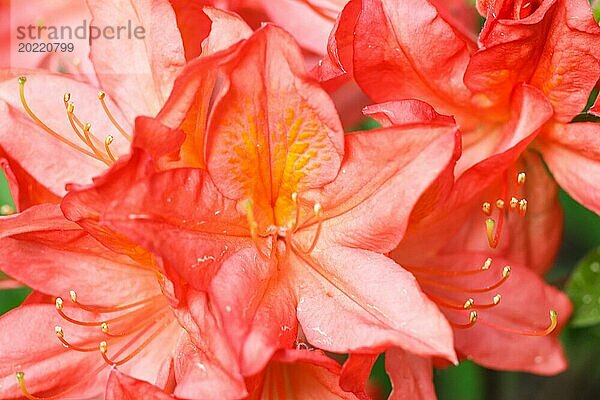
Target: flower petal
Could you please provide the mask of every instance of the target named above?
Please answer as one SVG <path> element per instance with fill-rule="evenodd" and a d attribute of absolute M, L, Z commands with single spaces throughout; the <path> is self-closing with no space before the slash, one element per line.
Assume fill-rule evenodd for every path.
<path fill-rule="evenodd" d="M 334 399 L 357 400 L 356 396 L 341 389 L 339 383 L 340 365 L 318 350 L 285 350 L 276 354 L 271 362 L 263 373 L 261 384 L 257 384 L 255 388 L 251 388 L 250 399 L 276 400 L 284 398 L 333 400 Z"/>
<path fill-rule="evenodd" d="M 175 312 L 180 324 L 186 331 L 180 337 L 175 351 L 174 366 L 176 385 L 174 393 L 178 398 L 213 398 L 236 399 L 245 397 L 247 393 L 235 356 L 224 334 L 218 318 L 212 310 L 212 306 L 206 294 L 190 290 L 186 293 L 185 300 Z"/>
<path fill-rule="evenodd" d="M 325 250 L 312 252 L 312 263 L 299 256 L 294 264 L 298 281 L 298 319 L 309 342 L 325 350 L 335 352 L 376 352 L 395 345 L 421 355 L 436 355 L 452 361 L 456 360 L 453 349 L 451 329 L 437 307 L 424 296 L 412 275 L 385 256 L 367 251 L 336 246 Z"/>
<path fill-rule="evenodd" d="M 208 168 L 219 190 L 227 197 L 234 199 L 251 199 L 259 211 L 274 206 L 276 223 L 284 227 L 294 207 L 291 195 L 294 191 L 299 193 L 333 180 L 338 171 L 343 151 L 343 131 L 333 103 L 322 89 L 307 77 L 298 47 L 289 36 L 278 28 L 268 25 L 258 31 L 246 42 L 235 63 L 228 71 L 227 91 L 218 101 L 211 116 L 207 148 Z"/>
<path fill-rule="evenodd" d="M 433 370 L 432 363 L 430 358 L 418 356 L 398 348 L 389 349 L 385 354 L 385 359 L 386 371 L 388 372 L 393 389 L 389 399 L 394 400 L 410 399 L 413 400 L 436 400 L 435 389 L 433 383 Z"/>
<path fill-rule="evenodd" d="M 153 271 L 142 268 L 128 257 L 114 253 L 96 241 L 76 224 L 65 219 L 57 205 L 42 205 L 32 207 L 19 214 L 1 219 L 0 254 L 0 269 L 16 279 L 35 289 L 54 296 L 68 296 L 70 290 L 75 290 L 81 302 L 89 304 L 116 305 L 127 303 L 134 299 L 139 299 L 139 293 L 160 290 Z"/>
<path fill-rule="evenodd" d="M 597 189 L 600 185 L 600 124 L 587 122 L 568 124 L 554 124 L 545 133 L 540 143 L 544 159 L 556 180 L 572 197 L 582 204 L 600 215 L 600 193 Z"/>
<path fill-rule="evenodd" d="M 141 398 L 151 400 L 173 400 L 173 397 L 156 386 L 144 381 L 133 378 L 120 372 L 116 368 L 111 370 L 107 385 L 105 400 L 135 400 Z"/>
<path fill-rule="evenodd" d="M 285 270 L 273 262 L 263 260 L 254 248 L 247 248 L 239 251 L 223 263 L 211 283 L 210 293 L 221 316 L 224 328 L 239 354 L 242 373 L 246 376 L 254 375 L 264 368 L 273 354 L 279 349 L 291 347 L 297 336 L 297 324 L 295 312 L 296 304 L 296 297 Z"/>
<path fill-rule="evenodd" d="M 354 73 L 356 81 L 367 94 L 377 102 L 381 102 L 409 98 L 414 98 L 428 102 L 440 112 L 449 115 L 463 114 L 473 105 L 470 92 L 463 83 L 463 75 L 469 60 L 470 41 L 458 34 L 452 26 L 445 21 L 431 4 L 422 0 L 365 0 L 355 28 L 354 51 Z"/>
<path fill-rule="evenodd" d="M 394 248 L 402 238 L 411 212 L 418 199 L 433 181 L 455 161 L 458 136 L 457 127 L 445 123 L 409 124 L 403 126 L 346 134 L 346 155 L 337 178 L 316 193 L 308 193 L 305 197 L 321 204 L 323 211 L 323 225 L 321 231 L 320 241 L 337 243 L 384 253 Z M 314 223 L 300 225 L 314 227 Z M 302 233 L 311 238 L 315 234 Z"/>
<path fill-rule="evenodd" d="M 131 36 L 117 40 L 102 36 L 92 41 L 90 55 L 100 83 L 104 90 L 114 97 L 131 122 L 138 115 L 155 116 L 161 108 L 171 91 L 175 77 L 185 62 L 183 45 L 173 9 L 167 0 L 157 0 L 139 3 L 111 0 L 107 1 L 91 0 L 87 2 L 93 17 L 91 24 L 100 28 L 133 25 Z M 143 27 L 140 34 L 137 27 Z"/>

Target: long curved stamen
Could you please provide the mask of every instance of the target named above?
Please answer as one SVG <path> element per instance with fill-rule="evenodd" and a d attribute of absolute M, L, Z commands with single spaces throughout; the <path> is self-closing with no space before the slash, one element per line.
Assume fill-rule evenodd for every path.
<path fill-rule="evenodd" d="M 19 385 L 24 397 L 30 400 L 52 400 L 57 399 L 59 398 L 55 396 L 49 397 L 37 397 L 30 394 L 27 389 L 24 378 L 25 376 L 24 372 L 20 371 L 15 373 L 15 375 Z"/>
<path fill-rule="evenodd" d="M 89 348 L 85 348 L 74 345 L 68 342 L 64 337 L 64 332 L 62 328 L 63 327 L 57 326 L 55 328 L 55 333 L 60 342 L 62 343 L 64 347 L 70 349 L 81 352 L 92 352 L 97 350 L 97 348 L 95 347 Z"/>
<path fill-rule="evenodd" d="M 507 280 L 510 275 L 511 270 L 511 266 L 505 266 L 502 272 L 502 276 L 500 280 L 493 284 L 482 288 L 473 289 L 467 288 L 463 288 L 456 286 L 448 285 L 427 279 L 419 279 L 419 282 L 431 286 L 456 292 L 471 293 L 484 293 L 499 287 Z"/>
<path fill-rule="evenodd" d="M 293 229 L 295 230 L 299 225 L 300 211 L 300 207 L 298 203 L 298 195 L 296 191 L 291 194 L 291 198 L 295 206 L 295 219 L 293 225 Z"/>
<path fill-rule="evenodd" d="M 79 302 L 78 300 L 76 291 L 70 290 L 69 292 L 72 302 L 76 304 L 78 308 L 80 308 L 86 311 L 100 313 L 109 313 L 123 311 L 150 303 L 162 297 L 161 295 L 152 296 L 143 300 L 132 303 L 126 305 L 111 307 L 104 307 L 89 305 L 85 305 Z"/>
<path fill-rule="evenodd" d="M 456 310 L 462 310 L 469 309 L 473 308 L 474 304 L 474 300 L 471 298 L 467 299 L 463 304 L 456 303 L 450 300 L 430 294 L 427 296 L 434 302 L 440 306 Z"/>
<path fill-rule="evenodd" d="M 473 304 L 473 308 L 480 309 L 487 309 L 492 308 L 496 306 L 500 303 L 501 299 L 502 298 L 500 294 L 496 294 L 492 299 L 492 302 L 487 304 Z"/>
<path fill-rule="evenodd" d="M 116 160 L 110 149 L 110 145 L 113 141 L 114 139 L 112 135 L 108 135 L 105 140 L 105 149 L 107 154 L 112 162 L 115 162 Z"/>
<path fill-rule="evenodd" d="M 485 320 L 481 320 L 481 323 L 498 330 L 519 335 L 528 336 L 544 336 L 548 335 L 554 331 L 557 326 L 558 322 L 558 315 L 556 311 L 552 310 L 549 311 L 550 317 L 550 325 L 546 328 L 542 330 L 532 330 L 534 331 L 516 329 L 508 328 Z"/>
<path fill-rule="evenodd" d="M 145 305 L 129 313 L 124 314 L 117 317 L 96 322 L 88 321 L 80 321 L 72 318 L 65 314 L 63 310 L 63 302 L 62 298 L 58 297 L 55 302 L 55 307 L 60 316 L 67 321 L 74 324 L 82 326 L 95 327 L 99 327 L 106 323 L 106 324 L 115 322 L 130 318 L 130 314 L 143 310 L 151 310 L 157 306 L 153 304 Z"/>
<path fill-rule="evenodd" d="M 258 229 L 258 224 L 255 218 L 254 213 L 253 203 L 251 199 L 247 199 L 244 205 L 246 212 L 247 222 L 250 230 L 250 234 L 258 253 L 260 254 L 263 259 L 267 259 L 267 256 L 261 251 L 262 245 L 259 238 Z"/>
<path fill-rule="evenodd" d="M 331 22 L 335 22 L 336 18 L 329 15 L 325 12 L 322 8 L 315 5 L 309 0 L 299 0 L 316 13 L 323 18 Z"/>
<path fill-rule="evenodd" d="M 129 141 L 131 141 L 131 137 L 125 131 L 116 120 L 112 114 L 109 110 L 106 104 L 105 99 L 106 94 L 102 91 L 98 92 L 98 97 L 105 112 L 111 122 L 120 133 Z"/>
<path fill-rule="evenodd" d="M 492 262 L 492 258 L 487 258 L 481 267 L 477 269 L 462 271 L 449 271 L 437 268 L 426 268 L 403 265 L 407 269 L 412 273 L 416 275 L 422 274 L 425 275 L 448 276 L 449 277 L 469 275 L 473 275 L 481 273 L 488 270 L 491 266 Z"/>
<path fill-rule="evenodd" d="M 39 119 L 33 112 L 27 103 L 25 98 L 24 89 L 26 78 L 22 76 L 18 78 L 19 88 L 19 93 L 21 102 L 24 108 L 27 113 L 36 123 L 39 126 L 56 139 L 76 150 L 80 152 L 93 158 L 96 158 L 95 154 L 79 146 L 67 139 L 63 137 L 59 134 L 50 128 Z"/>
<path fill-rule="evenodd" d="M 469 328 L 473 326 L 477 320 L 478 316 L 477 311 L 473 310 L 474 311 L 471 311 L 469 315 L 469 319 L 468 323 L 464 324 L 462 324 L 450 321 L 451 326 L 457 329 L 465 329 Z"/>
<path fill-rule="evenodd" d="M 314 249 L 315 248 L 321 233 L 323 220 L 322 215 L 323 217 L 323 211 L 322 207 L 320 203 L 315 203 L 313 208 L 314 214 L 317 218 L 318 220 L 318 224 L 317 226 L 315 235 L 311 244 L 309 248 L 305 251 L 303 252 L 306 254 L 310 254 Z"/>
<path fill-rule="evenodd" d="M 118 366 L 124 364 L 130 360 L 138 354 L 154 340 L 166 327 L 169 323 L 164 323 L 154 332 L 138 347 L 131 353 L 129 355 L 118 361 L 111 360 L 106 354 L 108 350 L 108 345 L 106 341 L 101 342 L 99 346 L 100 351 L 102 356 L 106 363 L 112 366 Z M 138 339 L 135 337 L 132 342 Z"/>

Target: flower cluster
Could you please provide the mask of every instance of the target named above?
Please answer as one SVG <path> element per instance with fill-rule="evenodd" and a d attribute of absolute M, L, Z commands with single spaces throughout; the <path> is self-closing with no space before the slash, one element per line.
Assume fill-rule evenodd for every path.
<path fill-rule="evenodd" d="M 91 40 L 88 71 L 72 67 L 67 75 L 37 68 L 0 70 L 0 163 L 8 180 L 17 213 L 0 218 L 0 271 L 34 290 L 23 304 L 0 318 L 0 399 L 365 399 L 374 396 L 367 377 L 381 352 L 393 386 L 392 399 L 435 399 L 431 370 L 466 358 L 491 368 L 555 375 L 567 366 L 557 335 L 572 311 L 567 297 L 542 279 L 556 256 L 563 226 L 557 184 L 588 208 L 600 214 L 600 140 L 599 103 L 582 112 L 600 76 L 600 30 L 587 0 L 480 0 L 475 10 L 462 1 L 414 0 L 88 1 L 86 10 L 99 26 L 139 20 L 149 34 L 142 40 Z M 381 126 L 372 130 L 343 132 L 364 114 Z M 477 38 L 478 12 L 486 21 Z"/>

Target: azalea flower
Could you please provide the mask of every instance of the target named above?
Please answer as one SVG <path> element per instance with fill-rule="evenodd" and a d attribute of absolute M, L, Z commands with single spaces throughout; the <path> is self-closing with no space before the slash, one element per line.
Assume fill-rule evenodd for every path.
<path fill-rule="evenodd" d="M 278 350 L 297 339 L 331 352 L 376 351 L 396 344 L 416 354 L 433 355 L 454 361 L 449 326 L 432 302 L 424 297 L 412 276 L 382 254 L 394 249 L 403 233 L 413 204 L 454 157 L 457 133 L 454 124 L 418 124 L 344 135 L 332 104 L 322 89 L 305 74 L 300 50 L 287 33 L 267 24 L 245 40 L 220 54 L 190 62 L 175 84 L 173 94 L 156 120 L 140 120 L 134 144 L 136 150 L 127 162 L 120 163 L 91 187 L 73 187 L 61 206 L 68 218 L 84 225 L 91 220 L 128 237 L 154 253 L 172 281 L 186 281 L 191 288 L 207 293 L 237 354 L 244 377 L 259 373 Z"/>
<path fill-rule="evenodd" d="M 105 393 L 108 376 L 113 366 L 135 378 L 149 382 L 171 391 L 180 398 L 240 398 L 246 394 L 244 382 L 237 369 L 231 351 L 222 336 L 203 294 L 189 291 L 176 302 L 172 295 L 172 285 L 158 269 L 151 255 L 123 238 L 112 237 L 112 250 L 101 244 L 78 225 L 66 220 L 57 205 L 37 205 L 17 215 L 1 219 L 1 269 L 25 284 L 55 300 L 53 304 L 46 301 L 30 301 L 0 317 L 3 335 L 0 345 L 2 366 L 0 372 L 1 398 L 25 397 L 30 398 L 87 398 Z"/>
<path fill-rule="evenodd" d="M 421 198 L 414 210 L 406 233 L 398 247 L 391 252 L 392 258 L 413 274 L 423 290 L 445 315 L 453 329 L 457 354 L 491 368 L 524 371 L 542 374 L 554 374 L 566 369 L 566 361 L 556 334 L 569 318 L 571 306 L 566 296 L 547 284 L 529 269 L 536 269 L 541 275 L 551 265 L 560 241 L 562 214 L 557 198 L 557 185 L 548 177 L 538 155 L 526 154 L 518 162 L 513 176 L 490 176 L 489 171 L 505 162 L 512 163 L 518 150 L 512 149 L 479 163 L 459 177 L 455 183 L 451 165 Z M 386 367 L 395 391 L 391 398 L 401 398 L 410 392 L 410 398 L 421 399 L 436 398 L 431 378 L 433 366 L 444 366 L 439 360 L 414 355 L 397 348 L 386 350 Z M 417 123 L 421 121 L 446 121 L 450 118 L 436 113 L 431 106 L 415 100 L 374 105 L 364 111 L 385 126 Z M 352 354 L 344 366 L 341 384 L 347 390 L 366 380 L 377 355 Z M 499 240 L 495 249 L 489 247 L 488 234 L 482 220 L 490 217 L 480 208 L 482 203 L 494 202 L 494 208 L 505 201 L 501 198 L 508 198 L 503 206 L 503 224 L 492 236 Z M 514 117 L 519 120 L 530 114 L 524 101 L 522 111 Z M 523 121 L 514 135 L 530 130 Z M 510 197 L 521 199 L 511 204 Z M 541 240 L 539 232 L 545 232 Z"/>
<path fill-rule="evenodd" d="M 426 1 L 382 0 L 359 0 L 348 3 L 329 46 L 338 50 L 329 52 L 330 78 L 350 71 L 362 89 L 376 102 L 415 98 L 428 102 L 439 112 L 454 116 L 463 134 L 463 156 L 456 167 L 458 176 L 478 162 L 516 145 L 510 130 L 511 110 L 517 109 L 521 91 L 535 92 L 540 108 L 544 110 L 545 121 L 521 139 L 530 142 L 529 148 L 542 153 L 545 161 L 557 182 L 574 198 L 592 210 L 600 213 L 600 200 L 596 192 L 587 188 L 598 186 L 597 179 L 600 175 L 598 132 L 600 125 L 587 122 L 568 123 L 584 108 L 590 92 L 600 77 L 600 53 L 595 43 L 600 39 L 600 28 L 594 20 L 588 1 L 582 0 L 548 0 L 539 2 L 479 1 L 478 8 L 487 19 L 477 44 L 458 33 L 456 29 L 432 3 Z M 539 115 L 531 115 L 536 122 Z"/>

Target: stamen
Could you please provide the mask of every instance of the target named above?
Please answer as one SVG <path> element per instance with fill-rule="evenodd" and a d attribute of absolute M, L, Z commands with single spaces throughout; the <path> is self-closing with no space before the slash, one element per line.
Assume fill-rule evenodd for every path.
<path fill-rule="evenodd" d="M 505 204 L 505 203 L 502 199 L 498 199 L 496 202 L 496 205 L 498 209 L 502 210 L 504 208 Z"/>
<path fill-rule="evenodd" d="M 93 143 L 92 138 L 90 134 L 91 124 L 88 122 L 83 125 L 83 135 L 79 130 L 77 126 L 78 125 L 74 113 L 74 107 L 75 107 L 73 102 L 68 102 L 67 107 L 67 114 L 70 125 L 81 141 L 83 141 L 86 145 L 90 147 L 94 154 L 93 157 L 101 161 L 110 166 L 110 163 L 107 162 L 106 158 L 96 147 Z"/>
<path fill-rule="evenodd" d="M 55 396 L 51 397 L 43 398 L 34 396 L 29 393 L 26 386 L 24 378 L 25 376 L 24 372 L 20 371 L 15 373 L 15 375 L 21 390 L 25 398 L 32 400 L 48 400 L 57 398 Z"/>
<path fill-rule="evenodd" d="M 64 338 L 64 332 L 62 328 L 63 327 L 57 326 L 55 328 L 55 333 L 60 342 L 62 343 L 64 347 L 70 349 L 81 352 L 92 352 L 97 350 L 95 347 L 91 348 L 85 348 L 74 345 L 70 343 L 65 339 Z"/>
<path fill-rule="evenodd" d="M 470 270 L 460 271 L 449 271 L 439 268 L 426 268 L 416 267 L 404 265 L 410 272 L 416 275 L 423 274 L 427 275 L 446 276 L 450 277 L 457 276 L 471 275 L 478 274 L 489 269 L 492 263 L 492 258 L 487 258 L 483 264 L 481 268 L 474 269 Z"/>
<path fill-rule="evenodd" d="M 109 319 L 100 322 L 80 321 L 72 318 L 65 314 L 63 310 L 64 303 L 62 298 L 58 297 L 55 302 L 55 306 L 58 313 L 62 318 L 71 323 L 82 326 L 94 327 L 101 326 L 105 323 L 107 324 L 130 318 L 130 314 L 146 309 L 149 312 L 158 306 L 147 299 L 142 302 L 150 304 L 143 306 L 128 313 Z M 76 303 L 78 307 L 90 312 L 112 312 L 124 310 L 124 309 L 133 307 L 132 305 L 110 308 L 96 308 L 84 306 L 79 303 Z M 100 311 L 102 310 L 108 310 L 106 311 Z"/>
<path fill-rule="evenodd" d="M 89 312 L 100 313 L 109 313 L 122 311 L 147 304 L 152 302 L 162 297 L 162 295 L 158 295 L 154 296 L 132 303 L 126 305 L 111 307 L 104 307 L 88 305 L 83 304 L 79 302 L 77 296 L 76 291 L 70 290 L 69 292 L 71 299 L 79 308 Z M 59 299 L 61 303 L 61 309 L 63 300 L 60 298 L 57 298 L 57 303 Z"/>
<path fill-rule="evenodd" d="M 335 18 L 330 15 L 326 14 L 326 12 L 321 9 L 323 8 L 313 4 L 310 0 L 299 0 L 305 4 L 312 10 L 320 16 L 325 19 L 331 22 L 335 22 Z"/>
<path fill-rule="evenodd" d="M 524 172 L 519 172 L 517 176 L 517 182 L 519 185 L 523 185 L 525 183 L 526 179 L 526 173 Z"/>
<path fill-rule="evenodd" d="M 487 309 L 492 308 L 496 306 L 500 303 L 501 297 L 501 295 L 500 294 L 496 294 L 492 299 L 492 303 L 488 304 L 480 304 L 474 305 L 475 308 L 480 309 Z"/>
<path fill-rule="evenodd" d="M 527 204 L 528 204 L 526 199 L 521 199 L 519 202 L 519 211 L 521 216 L 523 216 L 526 214 L 527 208 Z"/>
<path fill-rule="evenodd" d="M 110 149 L 110 145 L 113 141 L 113 137 L 112 135 L 108 135 L 106 138 L 105 143 L 105 149 L 111 161 L 115 162 L 116 160 Z"/>
<path fill-rule="evenodd" d="M 104 110 L 108 117 L 111 122 L 122 135 L 129 141 L 131 141 L 131 138 L 124 130 L 116 120 L 110 112 L 105 102 L 105 92 L 99 90 L 98 95 L 98 99 L 99 99 Z"/>
<path fill-rule="evenodd" d="M 459 329 L 465 329 L 469 328 L 474 325 L 477 320 L 478 316 L 477 311 L 474 310 L 470 312 L 469 317 L 469 322 L 466 324 L 461 324 L 450 321 L 450 323 L 454 328 Z"/>
<path fill-rule="evenodd" d="M 492 285 L 481 288 L 475 289 L 463 288 L 453 285 L 449 285 L 441 283 L 427 279 L 420 278 L 418 283 L 423 283 L 427 285 L 456 292 L 471 293 L 484 293 L 499 287 L 509 278 L 511 270 L 511 266 L 504 266 L 502 273 L 502 278 Z"/>
<path fill-rule="evenodd" d="M 499 325 L 483 320 L 481 322 L 486 325 L 499 330 L 510 333 L 526 336 L 544 336 L 548 335 L 553 332 L 557 325 L 558 321 L 558 313 L 554 310 L 550 310 L 549 312 L 551 324 L 548 327 L 542 330 L 535 331 L 523 330 L 509 328 Z"/>
<path fill-rule="evenodd" d="M 428 294 L 428 297 L 437 304 L 443 307 L 452 309 L 457 310 L 463 310 L 472 308 L 474 304 L 474 301 L 471 297 L 462 304 L 456 303 L 450 300 L 430 294 Z"/>
<path fill-rule="evenodd" d="M 145 340 L 142 344 L 126 357 L 118 361 L 114 361 L 110 359 L 107 355 L 108 345 L 106 341 L 102 341 L 99 346 L 100 351 L 102 356 L 106 363 L 112 366 L 118 366 L 124 364 L 133 358 L 138 354 L 154 340 L 164 329 L 169 323 L 163 323 L 156 331 Z M 137 339 L 135 337 L 131 343 Z"/>
<path fill-rule="evenodd" d="M 310 254 L 314 249 L 315 248 L 321 233 L 322 228 L 323 218 L 322 220 L 323 211 L 322 207 L 320 203 L 315 203 L 313 209 L 314 215 L 317 217 L 318 221 L 317 229 L 311 245 L 308 250 L 305 251 L 306 254 Z"/>
<path fill-rule="evenodd" d="M 492 218 L 490 217 L 485 220 L 487 238 L 490 248 L 496 248 L 498 244 L 499 240 L 499 234 L 500 230 L 495 229 L 496 225 L 496 221 Z"/>
<path fill-rule="evenodd" d="M 491 204 L 488 202 L 484 202 L 482 206 L 482 210 L 484 214 L 489 216 L 491 213 Z"/>
<path fill-rule="evenodd" d="M 26 80 L 26 77 L 22 76 L 18 78 L 20 99 L 23 106 L 28 115 L 35 121 L 37 125 L 56 139 L 78 151 L 82 153 L 91 157 L 96 158 L 95 154 L 75 144 L 69 140 L 63 137 L 59 134 L 50 128 L 39 119 L 33 112 L 27 103 L 24 92 L 24 88 Z"/>
<path fill-rule="evenodd" d="M 291 195 L 291 198 L 295 206 L 295 220 L 293 224 L 293 229 L 295 229 L 299 224 L 300 211 L 300 207 L 298 203 L 298 196 L 297 192 L 293 192 Z"/>
<path fill-rule="evenodd" d="M 511 197 L 511 199 L 509 203 L 511 208 L 515 210 L 519 203 L 519 200 L 517 198 L 513 197 Z"/>

